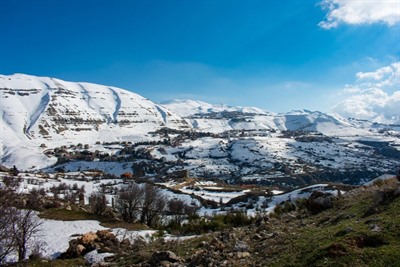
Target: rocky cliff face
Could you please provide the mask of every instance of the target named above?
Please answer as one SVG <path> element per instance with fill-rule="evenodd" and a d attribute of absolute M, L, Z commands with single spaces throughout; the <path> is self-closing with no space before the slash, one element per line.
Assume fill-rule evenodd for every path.
<path fill-rule="evenodd" d="M 66 82 L 58 79 L 37 77 L 19 74 L 10 76 L 0 76 L 1 83 L 0 88 L 2 103 L 3 123 L 8 124 L 19 136 L 23 134 L 29 137 L 38 137 L 51 138 L 61 134 L 66 139 L 72 132 L 89 131 L 99 131 L 117 127 L 134 129 L 135 131 L 152 130 L 165 126 L 172 128 L 187 128 L 188 126 L 186 122 L 166 109 L 134 93 L 118 88 L 86 83 L 80 83 Z"/>
<path fill-rule="evenodd" d="M 163 107 L 134 93 L 119 88 L 93 84 L 68 82 L 52 78 L 31 76 L 19 74 L 8 76 L 0 75 L 1 119 L 0 125 L 1 133 L 1 148 L 0 153 L 3 161 L 9 161 L 14 162 L 23 160 L 23 155 L 32 153 L 43 156 L 42 152 L 36 151 L 38 146 L 43 143 L 50 147 L 62 144 L 81 142 L 87 142 L 92 143 L 96 141 L 124 140 L 145 139 L 148 132 L 154 131 L 162 127 L 166 127 L 178 129 L 187 129 L 189 126 L 185 120 Z"/>

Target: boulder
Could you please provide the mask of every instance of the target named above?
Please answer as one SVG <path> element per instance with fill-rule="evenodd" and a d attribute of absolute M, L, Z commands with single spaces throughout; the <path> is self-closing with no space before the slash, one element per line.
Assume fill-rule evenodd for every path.
<path fill-rule="evenodd" d="M 174 263 L 178 262 L 182 262 L 182 259 L 175 254 L 174 252 L 170 251 L 156 251 L 158 252 L 154 252 L 152 256 L 150 261 L 152 266 L 160 266 L 160 264 L 162 261 L 164 266 L 165 264 L 165 262 Z"/>
<path fill-rule="evenodd" d="M 86 248 L 81 244 L 80 244 L 76 246 L 76 250 L 75 250 L 77 254 L 77 255 L 81 255 L 84 251 Z"/>
<path fill-rule="evenodd" d="M 81 243 L 86 245 L 89 244 L 94 244 L 99 238 L 97 234 L 93 232 L 91 232 L 84 234 L 81 238 Z"/>
<path fill-rule="evenodd" d="M 85 257 L 86 262 L 92 265 L 94 264 L 98 264 L 104 262 L 107 257 L 110 257 L 115 255 L 112 253 L 98 253 L 98 251 L 94 250 L 90 252 L 86 254 L 85 253 L 84 259 Z"/>
<path fill-rule="evenodd" d="M 246 252 L 250 249 L 249 248 L 248 244 L 243 241 L 240 241 L 236 242 L 236 243 L 233 249 L 233 250 L 237 252 Z"/>
<path fill-rule="evenodd" d="M 89 232 L 83 235 L 79 238 L 71 240 L 69 243 L 69 247 L 66 252 L 62 253 L 60 256 L 61 259 L 74 258 L 84 255 L 92 251 L 96 250 L 100 253 L 116 253 L 121 251 L 121 244 L 114 234 L 108 230 L 100 230 L 95 233 L 93 232 Z M 125 249 L 129 249 L 130 245 L 129 240 L 125 240 L 123 244 Z"/>

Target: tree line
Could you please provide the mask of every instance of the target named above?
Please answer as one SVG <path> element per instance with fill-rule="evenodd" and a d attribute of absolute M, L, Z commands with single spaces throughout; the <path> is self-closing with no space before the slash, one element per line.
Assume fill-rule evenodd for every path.
<path fill-rule="evenodd" d="M 193 203 L 189 204 L 182 200 L 176 198 L 172 199 L 168 199 L 159 187 L 153 185 L 148 183 L 140 184 L 133 183 L 130 183 L 119 191 L 115 198 L 114 208 L 118 213 L 123 221 L 130 223 L 138 223 L 145 224 L 151 227 L 157 227 L 163 224 L 173 222 L 180 225 L 185 219 L 189 219 L 195 217 L 200 207 Z M 89 204 L 94 213 L 101 215 L 107 210 L 107 202 L 104 194 L 94 193 L 89 198 Z"/>

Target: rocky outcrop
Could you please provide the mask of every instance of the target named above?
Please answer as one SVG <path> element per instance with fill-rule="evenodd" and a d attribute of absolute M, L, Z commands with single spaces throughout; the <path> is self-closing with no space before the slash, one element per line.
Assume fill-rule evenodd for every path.
<path fill-rule="evenodd" d="M 129 248 L 131 246 L 130 241 L 126 239 L 120 242 L 114 234 L 108 230 L 100 230 L 95 233 L 91 232 L 87 233 L 76 239 L 71 240 L 69 243 L 69 247 L 66 252 L 62 253 L 60 257 L 61 259 L 74 258 L 84 255 L 92 251 L 97 250 L 98 253 L 118 253 Z"/>

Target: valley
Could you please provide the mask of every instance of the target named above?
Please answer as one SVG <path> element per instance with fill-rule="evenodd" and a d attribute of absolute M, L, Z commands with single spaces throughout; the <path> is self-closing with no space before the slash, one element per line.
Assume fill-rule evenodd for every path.
<path fill-rule="evenodd" d="M 400 126 L 379 124 L 353 119 L 346 119 L 332 115 L 305 110 L 276 114 L 252 107 L 231 107 L 224 105 L 214 105 L 199 101 L 187 100 L 174 100 L 159 105 L 134 93 L 118 88 L 93 84 L 66 82 L 58 79 L 17 74 L 10 76 L 1 76 L 2 119 L 1 124 L 1 163 L 9 168 L 15 166 L 21 170 L 53 172 L 62 171 L 98 170 L 117 176 L 129 172 L 136 178 L 146 178 L 164 180 L 175 173 L 184 171 L 191 177 L 223 181 L 229 184 L 255 184 L 281 187 L 285 190 L 325 181 L 360 184 L 385 173 L 393 173 L 400 168 Z"/>

